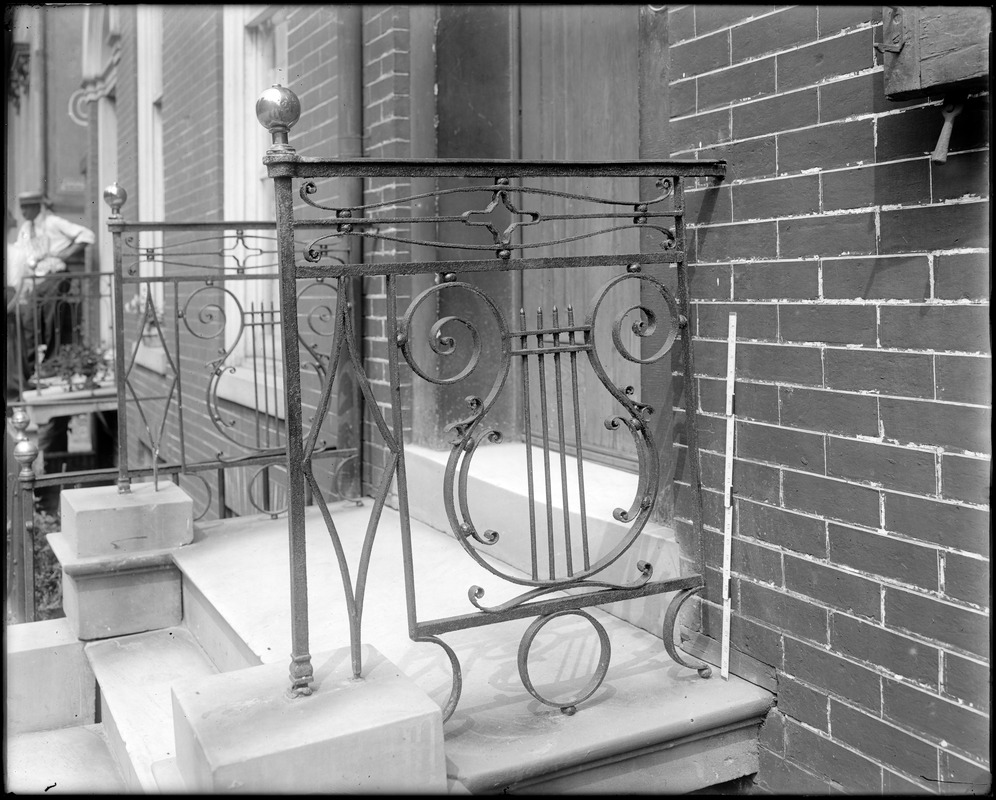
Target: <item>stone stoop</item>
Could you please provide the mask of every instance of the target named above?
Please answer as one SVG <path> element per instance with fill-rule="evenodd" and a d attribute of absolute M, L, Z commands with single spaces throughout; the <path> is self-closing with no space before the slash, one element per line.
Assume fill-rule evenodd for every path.
<path fill-rule="evenodd" d="M 516 670 L 517 651 L 529 619 L 453 632 L 441 637 L 456 652 L 462 667 L 462 697 L 454 715 L 443 726 L 446 790 L 451 794 L 611 792 L 686 793 L 733 780 L 758 771 L 758 728 L 774 700 L 771 692 L 737 677 L 704 679 L 668 659 L 658 635 L 666 595 L 634 611 L 639 626 L 597 607 L 587 610 L 604 627 L 612 646 L 605 682 L 571 717 L 539 702 L 526 691 Z M 285 671 L 290 660 L 289 579 L 286 519 L 259 516 L 196 524 L 192 543 L 173 549 L 170 559 L 182 582 L 183 613 L 181 625 L 80 644 L 99 689 L 99 724 L 23 736 L 76 738 L 106 754 L 93 756 L 93 780 L 104 790 L 149 793 L 188 793 L 194 790 L 177 757 L 176 686 L 209 685 L 211 675 L 265 665 Z M 439 707 L 445 703 L 453 684 L 449 659 L 438 645 L 412 642 L 408 636 L 399 515 L 385 507 L 371 555 L 362 638 Z M 485 605 L 501 603 L 519 591 L 470 560 L 454 537 L 419 521 L 414 513 L 411 525 L 419 620 L 430 620 L 469 612 L 468 587 L 481 586 Z M 350 640 L 339 568 L 318 508 L 306 511 L 312 654 L 335 652 Z M 554 638 L 530 651 L 529 668 L 537 687 L 555 695 L 567 678 L 584 683 L 598 657 L 598 639 L 587 621 L 573 615 L 565 628 L 543 631 Z M 330 509 L 350 565 L 358 563 L 372 503 L 339 503 Z M 651 546 L 666 564 L 670 546 L 665 535 Z M 293 700 L 306 705 L 315 697 Z"/>
<path fill-rule="evenodd" d="M 121 769 L 127 789 L 132 792 L 157 793 L 163 791 L 156 776 L 156 764 L 176 756 L 171 690 L 174 683 L 182 679 L 214 674 L 218 671 L 191 634 L 181 626 L 88 643 L 85 650 L 99 688 L 101 721 L 112 753 Z"/>
<path fill-rule="evenodd" d="M 571 717 L 537 701 L 525 690 L 516 669 L 517 649 L 530 619 L 448 633 L 441 638 L 456 651 L 462 666 L 462 695 L 457 710 L 443 728 L 449 790 L 454 793 L 598 791 L 676 793 L 695 791 L 757 772 L 759 727 L 774 698 L 770 692 L 735 676 L 704 679 L 669 659 L 659 638 L 598 608 L 588 610 L 608 632 L 612 656 L 605 682 Z M 286 519 L 243 518 L 200 524 L 193 543 L 176 551 L 174 558 L 184 578 L 184 624 L 196 630 L 201 645 L 212 660 L 235 670 L 250 663 L 289 665 L 288 561 Z M 442 707 L 452 687 L 450 663 L 441 647 L 408 639 L 398 513 L 385 507 L 372 553 L 362 636 Z M 509 585 L 472 562 L 454 538 L 413 519 L 411 523 L 419 619 L 433 619 L 468 612 L 467 589 L 472 584 L 485 588 L 484 600 L 495 604 L 509 598 Z M 313 507 L 306 512 L 312 653 L 328 652 L 348 642 L 347 620 L 338 566 L 319 510 Z M 598 641 L 586 620 L 570 617 L 576 623 L 554 634 L 555 642 L 567 643 L 569 657 L 548 663 L 546 644 L 533 647 L 529 660 L 532 675 L 575 673 L 586 679 Z M 350 565 L 357 564 L 371 508 L 369 500 L 364 508 L 345 503 L 330 509 Z M 583 667 L 572 664 L 580 653 Z"/>

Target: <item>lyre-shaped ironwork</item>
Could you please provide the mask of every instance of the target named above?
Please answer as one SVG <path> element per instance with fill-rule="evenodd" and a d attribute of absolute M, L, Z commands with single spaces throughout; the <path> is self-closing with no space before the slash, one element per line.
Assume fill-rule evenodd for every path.
<path fill-rule="evenodd" d="M 516 619 L 535 618 L 520 641 L 518 667 L 524 686 L 536 699 L 570 713 L 599 687 L 608 669 L 610 646 L 604 627 L 584 608 L 663 593 L 676 593 L 664 616 L 663 646 L 675 661 L 708 677 L 710 668 L 678 651 L 673 633 L 682 603 L 705 586 L 700 545 L 697 574 L 655 580 L 651 563 L 637 561 L 627 582 L 606 579 L 605 570 L 629 552 L 654 511 L 665 470 L 650 418 L 669 409 L 656 409 L 610 379 L 604 365 L 608 357 L 643 365 L 662 360 L 678 342 L 685 376 L 693 376 L 684 221 L 684 180 L 725 174 L 724 162 L 563 162 L 325 159 L 297 156 L 286 136 L 300 114 L 300 104 L 289 90 L 274 86 L 259 100 L 256 113 L 275 139 L 264 161 L 275 184 L 284 328 L 287 412 L 292 639 L 291 693 L 310 694 L 304 496 L 312 482 L 311 452 L 315 430 L 331 400 L 329 384 L 307 434 L 294 381 L 299 371 L 298 348 L 285 345 L 297 337 L 295 280 L 306 277 L 337 280 L 343 297 L 352 277 L 384 277 L 390 404 L 377 403 L 351 323 L 354 298 L 338 305 L 330 374 L 348 365 L 367 399 L 367 416 L 380 433 L 388 455 L 375 490 L 374 505 L 357 569 L 349 568 L 331 510 L 318 500 L 340 568 L 349 616 L 354 674 L 360 675 L 361 618 L 371 550 L 385 499 L 394 484 L 400 521 L 410 638 L 442 646 L 453 668 L 452 687 L 442 713 L 448 719 L 459 701 L 462 684 L 459 658 L 441 636 L 449 632 Z M 465 413 L 450 423 L 451 445 L 441 495 L 452 532 L 472 561 L 520 590 L 517 596 L 493 605 L 483 602 L 484 589 L 468 586 L 469 612 L 426 621 L 417 615 L 404 438 L 406 419 L 401 397 L 403 366 L 420 379 L 441 386 L 458 386 L 481 366 L 484 336 L 498 337 L 487 390 L 467 396 Z M 632 500 L 612 514 L 624 532 L 607 551 L 594 552 L 589 543 L 578 373 L 585 363 L 619 407 L 604 424 L 634 439 L 640 473 Z M 505 433 L 489 417 L 503 391 L 521 394 L 529 492 L 529 525 L 507 531 L 477 523 L 468 498 L 468 479 L 478 450 L 501 443 Z M 613 265 L 619 270 L 594 294 L 582 323 L 572 307 L 517 311 L 511 326 L 501 306 L 464 273 L 555 268 L 581 269 Z M 599 635 L 601 655 L 589 685 L 568 699 L 545 698 L 533 684 L 527 668 L 531 644 L 544 625 L 567 614 L 584 618 Z M 340 177 L 467 178 L 468 184 L 350 208 L 314 199 L 321 189 L 315 179 Z M 366 240 L 462 250 L 452 260 L 328 264 L 321 250 L 331 242 Z M 563 192 L 529 184 L 528 179 L 634 177 L 655 179 L 656 190 L 649 199 L 622 199 Z M 642 252 L 583 255 L 548 255 L 562 246 L 632 228 L 647 234 Z M 612 352 L 601 353 L 595 332 L 606 295 L 625 282 L 639 284 L 641 301 L 610 321 Z M 695 432 L 696 388 L 692 379 L 685 381 L 686 435 L 692 480 L 694 525 L 701 543 L 701 513 Z M 450 292 L 464 292 L 475 304 L 474 316 L 441 315 L 423 330 L 414 323 L 416 313 Z M 444 216 L 398 216 L 396 209 L 435 197 L 466 194 L 471 211 Z M 326 212 L 325 231 L 299 252 L 295 246 L 295 201 Z M 467 351 L 461 366 L 448 378 L 419 362 L 415 338 L 427 333 L 430 352 L 444 358 L 458 350 L 457 332 Z M 520 573 L 487 556 L 508 537 L 529 538 L 528 568 Z M 398 285 L 400 275 L 437 274 L 438 281 L 401 306 Z M 540 206 L 554 196 L 589 205 L 590 213 L 546 214 Z M 675 264 L 677 277 L 675 293 L 642 268 L 647 264 Z M 590 230 L 578 235 L 539 232 L 544 223 L 585 220 Z M 628 319 L 635 337 L 658 348 L 648 355 L 629 350 L 622 330 Z M 491 242 L 468 244 L 466 235 L 447 236 L 454 227 L 491 233 Z M 422 224 L 435 226 L 433 239 L 421 239 L 408 229 Z M 532 243 L 513 240 L 526 225 L 538 231 Z M 488 216 L 502 209 L 514 218 L 506 227 Z M 654 306 L 641 300 L 656 295 Z M 481 258 L 460 258 L 469 251 Z"/>

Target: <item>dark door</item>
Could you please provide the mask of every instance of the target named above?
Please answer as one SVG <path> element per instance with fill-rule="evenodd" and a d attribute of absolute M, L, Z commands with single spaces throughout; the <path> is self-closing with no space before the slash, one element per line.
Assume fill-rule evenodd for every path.
<path fill-rule="evenodd" d="M 640 7 L 635 5 L 577 6 L 520 6 L 521 157 L 528 159 L 632 160 L 640 156 Z M 534 270 L 523 273 L 523 296 L 529 324 L 533 324 L 538 307 L 543 309 L 546 325 L 556 305 L 562 325 L 566 322 L 566 306 L 572 305 L 576 322 L 583 322 L 598 288 L 621 271 L 616 266 L 567 270 Z M 620 411 L 618 405 L 591 370 L 582 370 L 578 387 L 582 409 L 581 433 L 586 457 L 635 468 L 635 447 L 626 430 L 608 430 L 604 423 Z M 636 281 L 628 281 L 612 291 L 603 301 L 595 334 L 610 379 L 619 387 L 631 387 L 638 396 L 641 384 L 640 365 L 612 355 L 610 322 L 639 303 L 640 288 Z M 630 229 L 558 246 L 557 253 L 570 255 L 639 252 L 639 231 Z M 540 234 L 524 228 L 524 242 L 571 237 L 606 225 L 604 221 L 580 220 L 559 221 L 553 231 L 547 226 Z M 583 193 L 602 197 L 637 198 L 639 188 L 635 179 L 592 179 L 583 186 Z M 589 213 L 583 202 L 566 198 L 543 198 L 543 212 L 555 214 Z M 563 178 L 529 183 L 557 191 L 579 190 L 578 183 Z M 623 342 L 634 354 L 641 349 L 628 323 L 620 328 Z M 531 417 L 539 420 L 538 397 L 533 397 Z"/>

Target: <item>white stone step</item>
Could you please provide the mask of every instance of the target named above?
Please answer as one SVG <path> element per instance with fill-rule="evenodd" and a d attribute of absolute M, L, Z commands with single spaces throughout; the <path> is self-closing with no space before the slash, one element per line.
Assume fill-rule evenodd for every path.
<path fill-rule="evenodd" d="M 129 790 L 150 793 L 159 791 L 152 764 L 175 756 L 171 686 L 176 680 L 217 673 L 216 668 L 190 633 L 180 626 L 161 630 L 88 643 L 85 650 L 99 687 L 101 719 L 112 751 L 121 767 Z"/>
<path fill-rule="evenodd" d="M 449 633 L 440 637 L 456 651 L 462 665 L 463 691 L 459 706 L 443 728 L 449 777 L 473 793 L 509 790 L 577 790 L 590 781 L 602 791 L 691 791 L 749 774 L 757 769 L 756 730 L 773 700 L 771 693 L 737 677 L 704 679 L 669 660 L 660 638 L 597 608 L 588 610 L 605 628 L 611 643 L 611 661 L 603 684 L 573 717 L 538 702 L 525 690 L 515 667 L 518 647 L 529 618 Z M 289 662 L 290 642 L 287 519 L 240 519 L 201 524 L 194 543 L 178 550 L 176 560 L 187 586 L 197 591 L 205 610 L 241 641 L 260 663 Z M 362 635 L 442 706 L 451 688 L 451 668 L 442 647 L 412 642 L 408 637 L 399 514 L 385 507 L 372 551 Z M 416 521 L 411 523 L 419 621 L 474 612 L 466 593 L 474 583 L 486 589 L 482 602 L 493 604 L 509 599 L 520 591 L 474 563 L 453 537 Z M 310 653 L 329 652 L 349 643 L 348 626 L 338 566 L 319 509 L 306 510 L 311 631 Z M 570 617 L 578 624 L 562 636 L 573 653 L 561 663 L 544 661 L 544 647 L 533 647 L 530 670 L 554 667 L 586 680 L 588 673 L 574 665 L 574 656 L 591 657 L 598 644 L 586 622 Z M 332 516 L 354 575 L 371 509 L 369 500 L 363 508 L 344 504 L 332 507 Z M 659 632 L 668 596 L 657 596 L 645 609 Z M 207 652 L 231 652 L 232 642 L 226 637 L 217 642 L 201 640 Z"/>
<path fill-rule="evenodd" d="M 110 751 L 104 727 L 101 723 L 55 730 L 19 734 L 8 737 L 5 758 L 6 794 L 121 794 L 128 790 Z"/>

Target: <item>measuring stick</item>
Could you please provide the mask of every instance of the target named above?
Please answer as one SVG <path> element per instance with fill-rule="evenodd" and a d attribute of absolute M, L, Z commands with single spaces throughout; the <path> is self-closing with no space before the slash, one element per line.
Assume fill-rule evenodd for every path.
<path fill-rule="evenodd" d="M 722 621 L 721 662 L 720 676 L 727 681 L 729 677 L 730 625 L 731 617 L 731 566 L 733 503 L 732 487 L 735 434 L 734 394 L 737 317 L 736 313 L 730 313 L 729 318 L 726 397 L 726 435 L 724 497 L 725 506 L 724 519 L 724 543 L 722 576 L 723 598 Z"/>

